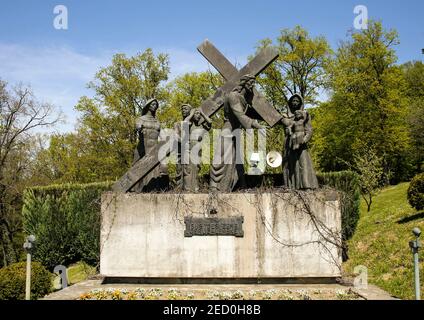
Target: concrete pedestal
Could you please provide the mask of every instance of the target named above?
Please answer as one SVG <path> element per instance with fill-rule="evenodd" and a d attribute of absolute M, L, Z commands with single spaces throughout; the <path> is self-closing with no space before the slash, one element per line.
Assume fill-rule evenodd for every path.
<path fill-rule="evenodd" d="M 215 195 L 209 194 L 133 194 L 105 193 L 102 197 L 101 220 L 101 247 L 100 274 L 110 277 L 165 278 L 217 278 L 221 279 L 268 278 L 332 278 L 340 276 L 341 254 L 341 215 L 337 193 L 320 191 L 308 192 L 237 193 Z M 231 217 L 238 221 L 242 220 L 242 235 L 189 235 L 185 221 L 202 217 L 218 220 Z M 211 224 L 205 233 L 214 234 L 218 225 Z M 231 234 L 233 225 L 221 226 L 220 230 Z M 202 226 L 191 225 L 195 234 Z"/>

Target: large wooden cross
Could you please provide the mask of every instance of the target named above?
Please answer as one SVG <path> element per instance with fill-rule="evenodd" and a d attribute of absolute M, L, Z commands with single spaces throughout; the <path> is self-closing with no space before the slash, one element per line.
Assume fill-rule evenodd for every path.
<path fill-rule="evenodd" d="M 221 96 L 231 91 L 238 82 L 240 77 L 248 73 L 256 77 L 258 75 L 270 64 L 276 59 L 278 58 L 278 53 L 274 50 L 270 48 L 264 49 L 257 55 L 244 67 L 241 70 L 237 70 L 235 66 L 229 62 L 226 58 L 212 43 L 207 40 L 197 47 L 198 51 L 208 60 L 227 82 L 217 92 L 211 100 L 211 98 L 202 103 L 201 109 L 210 116 L 220 108 Z M 282 119 L 282 115 L 254 88 L 254 93 L 252 107 L 265 122 L 272 127 Z"/>
<path fill-rule="evenodd" d="M 218 89 L 213 96 L 202 102 L 200 107 L 207 116 L 211 116 L 219 110 L 223 106 L 225 96 L 237 86 L 241 77 L 247 74 L 250 74 L 256 77 L 278 57 L 278 53 L 273 48 L 264 48 L 245 66 L 242 69 L 238 70 L 206 39 L 198 48 L 199 52 L 213 65 L 226 81 L 224 85 Z M 163 155 L 163 159 L 159 159 L 159 155 L 158 150 L 166 143 L 160 143 L 157 148 L 152 154 L 148 154 L 139 160 L 113 185 L 112 190 L 116 192 L 127 192 L 138 182 L 159 165 L 162 160 L 170 154 L 171 150 L 169 150 Z M 262 95 L 255 90 L 252 105 L 259 116 L 271 126 L 273 126 L 280 121 L 282 117 L 276 109 L 270 105 Z"/>

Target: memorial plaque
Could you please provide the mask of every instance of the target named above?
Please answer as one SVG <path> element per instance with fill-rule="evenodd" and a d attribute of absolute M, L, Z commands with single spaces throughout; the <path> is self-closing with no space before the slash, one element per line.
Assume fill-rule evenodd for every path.
<path fill-rule="evenodd" d="M 197 217 L 187 216 L 184 220 L 186 227 L 184 234 L 185 237 L 200 236 L 228 236 L 243 237 L 244 235 L 243 229 L 242 227 L 244 219 L 242 216 L 221 218 L 214 217 L 214 218 Z"/>

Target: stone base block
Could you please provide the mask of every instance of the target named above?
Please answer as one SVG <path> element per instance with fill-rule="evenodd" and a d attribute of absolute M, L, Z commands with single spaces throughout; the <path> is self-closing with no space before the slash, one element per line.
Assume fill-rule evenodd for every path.
<path fill-rule="evenodd" d="M 341 214 L 337 193 L 325 191 L 313 192 L 285 192 L 213 194 L 136 194 L 104 193 L 102 197 L 101 216 L 101 248 L 100 271 L 102 275 L 110 277 L 165 278 L 238 278 L 318 278 L 339 277 L 341 273 Z"/>

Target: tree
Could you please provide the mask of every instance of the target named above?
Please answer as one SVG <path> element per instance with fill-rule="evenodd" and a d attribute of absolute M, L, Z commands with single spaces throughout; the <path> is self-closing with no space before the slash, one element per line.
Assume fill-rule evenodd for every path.
<path fill-rule="evenodd" d="M 148 99 L 155 97 L 163 104 L 167 100 L 168 96 L 164 83 L 168 79 L 169 69 L 169 59 L 167 55 L 160 53 L 155 55 L 151 49 L 128 58 L 125 54 L 117 54 L 113 57 L 111 65 L 101 68 L 96 74 L 94 80 L 89 83 L 88 87 L 94 90 L 94 98 L 81 97 L 75 108 L 80 114 L 76 132 L 52 136 L 50 146 L 40 155 L 39 160 L 44 163 L 51 162 L 49 168 L 51 176 L 55 177 L 56 182 L 89 182 L 110 180 L 115 181 L 131 166 L 133 159 L 133 152 L 137 143 L 137 135 L 135 131 L 135 120 L 141 113 L 141 108 Z"/>
<path fill-rule="evenodd" d="M 408 62 L 402 65 L 402 69 L 404 73 L 404 76 L 408 86 L 407 92 L 410 97 L 417 98 L 424 98 L 424 64 L 420 61 L 411 61 L 413 62 Z"/>
<path fill-rule="evenodd" d="M 48 147 L 41 150 L 37 155 L 36 167 L 39 174 L 47 178 L 52 183 L 87 183 L 95 181 L 102 181 L 107 180 L 122 173 L 122 168 L 116 167 L 119 165 L 117 157 L 109 156 L 106 154 L 99 154 L 93 145 L 90 136 L 85 135 L 80 132 L 57 134 L 50 135 L 50 142 Z M 105 153 L 109 151 L 105 150 Z"/>
<path fill-rule="evenodd" d="M 195 108 L 200 107 L 201 103 L 208 98 L 213 95 L 218 88 L 223 85 L 223 79 L 219 74 L 210 72 L 192 72 L 179 76 L 169 83 L 166 87 L 169 93 L 166 105 L 161 109 L 158 117 L 165 127 L 172 128 L 177 119 L 182 120 L 180 108 L 182 104 L 188 104 Z M 218 128 L 222 127 L 222 117 L 218 118 L 214 116 L 214 127 Z"/>
<path fill-rule="evenodd" d="M 402 68 L 407 85 L 407 92 L 409 100 L 409 104 L 408 121 L 412 143 L 411 154 L 417 172 L 422 172 L 422 169 L 424 161 L 424 64 L 420 61 L 415 61 L 413 62 L 409 62 L 403 65 Z"/>
<path fill-rule="evenodd" d="M 33 151 L 35 139 L 35 132 L 41 128 L 52 126 L 60 120 L 60 115 L 56 115 L 53 105 L 37 102 L 30 88 L 19 85 L 9 90 L 6 82 L 0 81 L 0 240 L 0 256 L 2 256 L 2 264 L 7 265 L 17 261 L 18 253 L 14 244 L 14 236 L 21 230 L 19 206 L 21 199 L 21 193 L 31 175 L 31 165 L 34 159 Z"/>
<path fill-rule="evenodd" d="M 380 189 L 381 185 L 381 178 L 383 174 L 382 158 L 377 155 L 374 148 L 369 148 L 367 147 L 362 150 L 356 153 L 353 158 L 353 169 L 359 174 L 360 178 L 361 194 L 363 198 L 367 205 L 367 212 L 369 212 L 371 208 L 373 198 L 377 195 Z"/>
<path fill-rule="evenodd" d="M 104 125 L 111 126 L 118 125 L 120 129 L 127 128 L 121 133 L 129 139 L 131 143 L 135 143 L 137 138 L 133 129 L 135 125 L 135 119 L 140 113 L 142 107 L 147 100 L 155 98 L 162 102 L 166 100 L 167 93 L 162 83 L 167 80 L 170 71 L 169 66 L 169 57 L 165 54 L 160 53 L 155 55 L 151 49 L 146 49 L 145 52 L 136 55 L 132 57 L 128 57 L 124 54 L 117 54 L 113 57 L 111 65 L 100 69 L 97 73 L 94 80 L 89 83 L 88 87 L 95 91 L 95 102 L 83 97 L 75 109 L 83 113 L 81 120 L 81 125 L 90 128 L 94 127 L 98 129 L 99 122 L 104 121 Z"/>
<path fill-rule="evenodd" d="M 396 181 L 403 178 L 400 174 L 405 162 L 406 152 L 409 147 L 409 137 L 406 119 L 408 107 L 408 100 L 405 93 L 406 85 L 401 69 L 395 64 L 397 59 L 393 46 L 399 43 L 396 31 L 385 31 L 380 22 L 370 21 L 367 29 L 352 33 L 350 41 L 342 43 L 337 52 L 334 61 L 328 66 L 330 95 L 330 100 L 318 107 L 315 111 L 315 129 L 316 134 L 314 147 L 321 169 L 327 171 L 340 170 L 346 168 L 345 162 L 352 164 L 352 155 L 370 145 L 374 146 L 378 157 L 382 157 L 383 175 L 384 183 L 388 183 L 391 176 Z"/>
<path fill-rule="evenodd" d="M 273 44 L 271 39 L 264 39 L 259 43 L 258 50 L 264 47 L 272 46 L 276 48 L 280 54 L 279 58 L 262 73 L 258 80 L 266 95 L 275 106 L 286 106 L 290 97 L 296 93 L 300 94 L 304 99 L 306 103 L 315 103 L 320 89 L 324 89 L 326 82 L 326 78 L 325 67 L 330 59 L 332 51 L 327 41 L 324 37 L 320 36 L 312 38 L 306 30 L 297 25 L 294 29 L 283 29 L 276 41 L 276 45 Z"/>
<path fill-rule="evenodd" d="M 326 75 L 325 68 L 331 58 L 332 51 L 326 39 L 321 36 L 315 37 L 311 37 L 307 31 L 300 26 L 290 29 L 283 29 L 274 44 L 271 39 L 265 39 L 260 42 L 258 50 L 272 45 L 280 53 L 279 58 L 264 70 L 258 78 L 258 82 L 267 99 L 278 109 L 284 112 L 288 103 L 289 98 L 295 93 L 299 93 L 303 97 L 306 104 L 315 104 L 320 91 L 324 89 L 326 84 Z M 276 150 L 282 152 L 284 145 L 283 139 L 284 133 L 282 126 L 277 126 L 267 131 L 267 151 Z M 281 172 L 281 168 L 273 169 L 266 168 L 269 171 L 275 173 Z"/>

